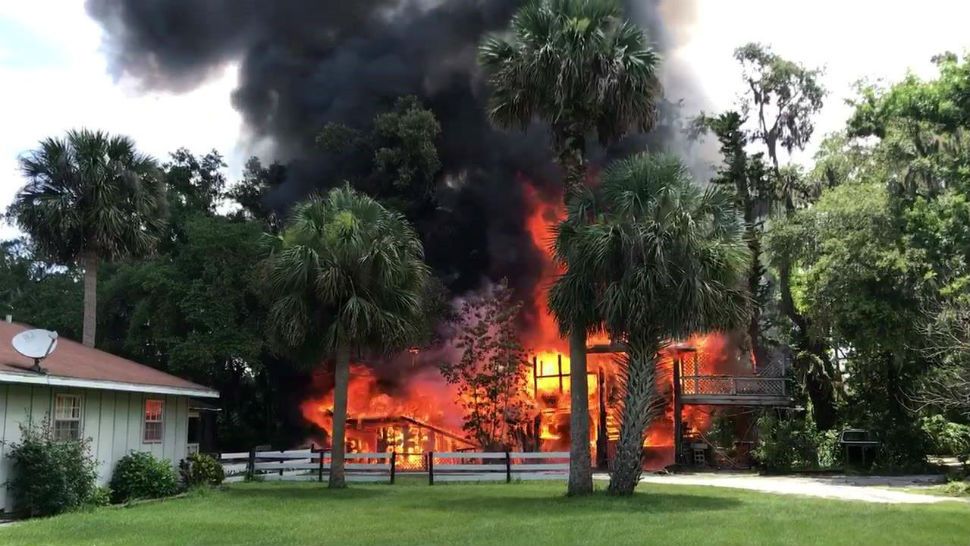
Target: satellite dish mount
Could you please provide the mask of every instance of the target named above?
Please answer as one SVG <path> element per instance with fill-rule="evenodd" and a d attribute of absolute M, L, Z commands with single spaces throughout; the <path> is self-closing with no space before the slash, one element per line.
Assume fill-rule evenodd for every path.
<path fill-rule="evenodd" d="M 18 334 L 12 339 L 12 344 L 15 350 L 22 355 L 32 359 L 34 364 L 31 370 L 37 373 L 47 374 L 47 371 L 41 367 L 41 361 L 53 353 L 57 345 L 58 336 L 57 332 L 39 329 L 25 331 Z"/>

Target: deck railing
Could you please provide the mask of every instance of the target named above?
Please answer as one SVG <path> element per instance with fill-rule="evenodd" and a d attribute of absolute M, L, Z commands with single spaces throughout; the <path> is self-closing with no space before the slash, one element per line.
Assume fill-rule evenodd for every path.
<path fill-rule="evenodd" d="M 740 376 L 691 376 L 681 377 L 682 394 L 686 396 L 702 396 L 709 395 L 732 396 L 775 396 L 782 397 L 787 396 L 786 378 L 772 378 Z"/>

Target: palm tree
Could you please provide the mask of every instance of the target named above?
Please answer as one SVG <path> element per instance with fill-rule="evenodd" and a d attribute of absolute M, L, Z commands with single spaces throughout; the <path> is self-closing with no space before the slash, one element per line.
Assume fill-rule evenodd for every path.
<path fill-rule="evenodd" d="M 514 16 L 507 32 L 488 36 L 480 46 L 479 57 L 492 92 L 488 111 L 491 121 L 500 127 L 524 129 L 536 119 L 549 123 L 554 154 L 564 173 L 564 198 L 567 204 L 585 194 L 586 168 L 586 138 L 594 133 L 603 144 L 616 140 L 632 129 L 648 130 L 654 122 L 660 86 L 656 74 L 659 58 L 641 29 L 625 20 L 616 0 L 529 0 Z M 569 494 L 592 493 L 586 354 L 586 335 L 593 326 L 581 317 L 559 315 L 560 327 L 570 340 L 571 433 Z"/>
<path fill-rule="evenodd" d="M 143 255 L 153 252 L 165 222 L 167 204 L 164 180 L 153 159 L 137 151 L 134 142 L 128 137 L 81 129 L 69 131 L 63 139 L 48 138 L 20 159 L 21 169 L 28 182 L 17 194 L 7 214 L 33 241 L 39 251 L 55 262 L 66 264 L 80 262 L 84 272 L 83 344 L 93 347 L 96 340 L 98 267 L 101 261 Z"/>
<path fill-rule="evenodd" d="M 402 215 L 388 210 L 372 198 L 357 193 L 346 185 L 332 190 L 325 197 L 313 197 L 295 206 L 288 223 L 280 235 L 272 238 L 272 250 L 266 261 L 266 286 L 271 298 L 269 314 L 270 333 L 277 345 L 317 362 L 330 358 L 335 359 L 335 376 L 332 442 L 332 463 L 329 481 L 330 488 L 345 488 L 344 455 L 350 356 L 352 351 L 389 349 L 401 346 L 414 336 L 421 323 L 421 294 L 430 273 L 423 260 L 423 247 L 415 232 Z"/>
<path fill-rule="evenodd" d="M 749 297 L 743 283 L 748 263 L 743 224 L 732 205 L 732 196 L 716 187 L 703 189 L 693 183 L 685 166 L 676 157 L 640 155 L 614 163 L 603 173 L 601 185 L 589 197 L 574 204 L 571 219 L 560 226 L 555 245 L 557 256 L 571 265 L 569 271 L 557 281 L 550 294 L 551 305 L 561 314 L 594 314 L 614 339 L 624 339 L 628 348 L 624 363 L 620 437 L 611 470 L 610 493 L 631 495 L 640 475 L 645 429 L 665 406 L 657 391 L 657 355 L 667 343 L 696 332 L 725 329 L 746 323 L 749 311 Z M 577 292 L 596 301 L 592 311 L 583 303 L 575 310 Z"/>

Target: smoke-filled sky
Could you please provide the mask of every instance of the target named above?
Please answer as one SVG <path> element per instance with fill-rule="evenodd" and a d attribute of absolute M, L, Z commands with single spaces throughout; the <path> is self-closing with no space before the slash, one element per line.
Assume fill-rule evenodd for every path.
<path fill-rule="evenodd" d="M 239 42 L 259 33 L 288 34 L 288 21 L 301 18 L 342 23 L 299 26 L 305 32 L 379 32 L 381 27 L 362 23 L 363 5 L 377 6 L 385 17 L 398 17 L 393 0 L 358 2 L 306 2 L 313 13 L 303 13 L 300 2 L 278 2 L 298 9 L 255 22 L 233 19 L 229 6 L 248 4 L 245 0 L 145 2 L 141 5 L 208 6 L 212 9 L 187 9 L 196 19 L 166 19 L 133 40 L 118 29 L 114 7 L 139 1 L 92 0 L 86 10 L 84 0 L 6 0 L 0 5 L 0 207 L 5 207 L 22 183 L 15 158 L 42 138 L 79 125 L 132 135 L 143 150 L 162 158 L 181 145 L 200 153 L 215 147 L 227 156 L 231 174 L 238 174 L 246 157 L 254 151 L 271 155 L 269 142 L 252 136 L 287 137 L 301 133 L 284 114 L 267 120 L 262 83 L 276 74 L 277 66 L 257 64 L 273 57 L 274 51 L 242 52 L 254 44 Z M 916 4 L 882 0 L 663 0 L 660 7 L 670 59 L 693 72 L 694 78 L 680 76 L 668 86 L 674 100 L 683 94 L 690 106 L 706 102 L 709 111 L 730 107 L 740 89 L 736 66 L 731 57 L 733 48 L 747 40 L 768 43 L 784 56 L 828 69 L 823 81 L 831 93 L 818 122 L 818 135 L 840 128 L 849 111 L 842 101 L 851 96 L 851 84 L 860 77 L 898 79 L 909 68 L 924 74 L 931 72 L 930 56 L 945 50 L 964 52 L 970 48 L 970 37 L 963 28 L 970 17 L 970 3 L 960 0 L 925 0 Z M 350 35 L 315 77 L 327 98 L 340 97 L 342 80 L 327 81 L 332 75 L 361 66 L 363 55 L 373 70 L 383 47 L 415 62 L 429 58 L 424 48 L 447 49 L 461 40 L 463 28 L 430 34 L 420 24 L 439 23 L 434 19 L 407 27 L 413 34 L 360 44 Z M 424 67 L 403 66 L 373 73 L 386 85 L 410 92 L 416 83 L 408 70 L 421 70 L 421 85 L 445 111 L 450 102 L 475 93 L 452 84 L 467 59 L 460 48 Z M 489 9 L 446 14 L 440 17 L 478 30 L 491 27 L 512 1 L 495 1 Z M 361 103 L 306 104 L 314 97 L 305 97 L 290 117 L 297 120 L 305 109 L 327 109 L 324 117 L 356 116 Z M 189 30 L 194 40 L 172 43 L 162 28 Z M 325 38 L 293 34 L 292 41 L 327 48 Z M 633 8 L 652 14 L 656 0 L 628 0 Z M 374 80 L 355 76 L 353 93 L 367 92 Z M 274 90 L 304 83 L 300 80 L 272 81 Z M 465 161 L 457 148 L 447 152 L 456 163 Z M 441 0 L 423 0 L 416 5 L 440 7 Z M 477 120 L 457 120 L 455 127 L 474 126 Z M 173 56 L 144 55 L 146 51 L 164 51 Z M 12 236 L 15 230 L 0 227 L 0 236 Z M 483 133 L 479 145 L 486 147 L 492 137 Z M 233 93 L 244 82 L 248 91 Z M 279 154 L 298 146 L 294 141 Z M 516 140 L 507 151 L 520 148 Z"/>

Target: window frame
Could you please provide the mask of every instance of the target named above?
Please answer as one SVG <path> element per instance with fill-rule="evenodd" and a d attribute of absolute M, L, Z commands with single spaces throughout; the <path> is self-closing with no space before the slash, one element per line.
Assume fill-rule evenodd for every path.
<path fill-rule="evenodd" d="M 160 398 L 145 398 L 142 407 L 142 444 L 161 444 L 164 440 L 164 432 L 165 400 Z M 158 403 L 158 418 L 149 420 L 149 404 L 154 402 Z M 158 423 L 158 435 L 157 439 L 153 437 L 149 439 L 148 435 L 149 425 Z"/>
<path fill-rule="evenodd" d="M 84 396 L 80 393 L 72 392 L 66 392 L 64 393 L 55 393 L 53 403 L 51 425 L 51 433 L 54 441 L 59 442 L 63 442 L 80 441 L 83 437 Z M 67 399 L 72 399 L 77 401 L 76 409 L 77 411 L 77 417 L 64 417 L 59 414 L 58 401 Z M 58 422 L 71 423 L 77 423 L 77 436 L 72 438 L 63 438 L 58 435 Z M 69 407 L 73 415 L 75 406 L 73 404 Z"/>

